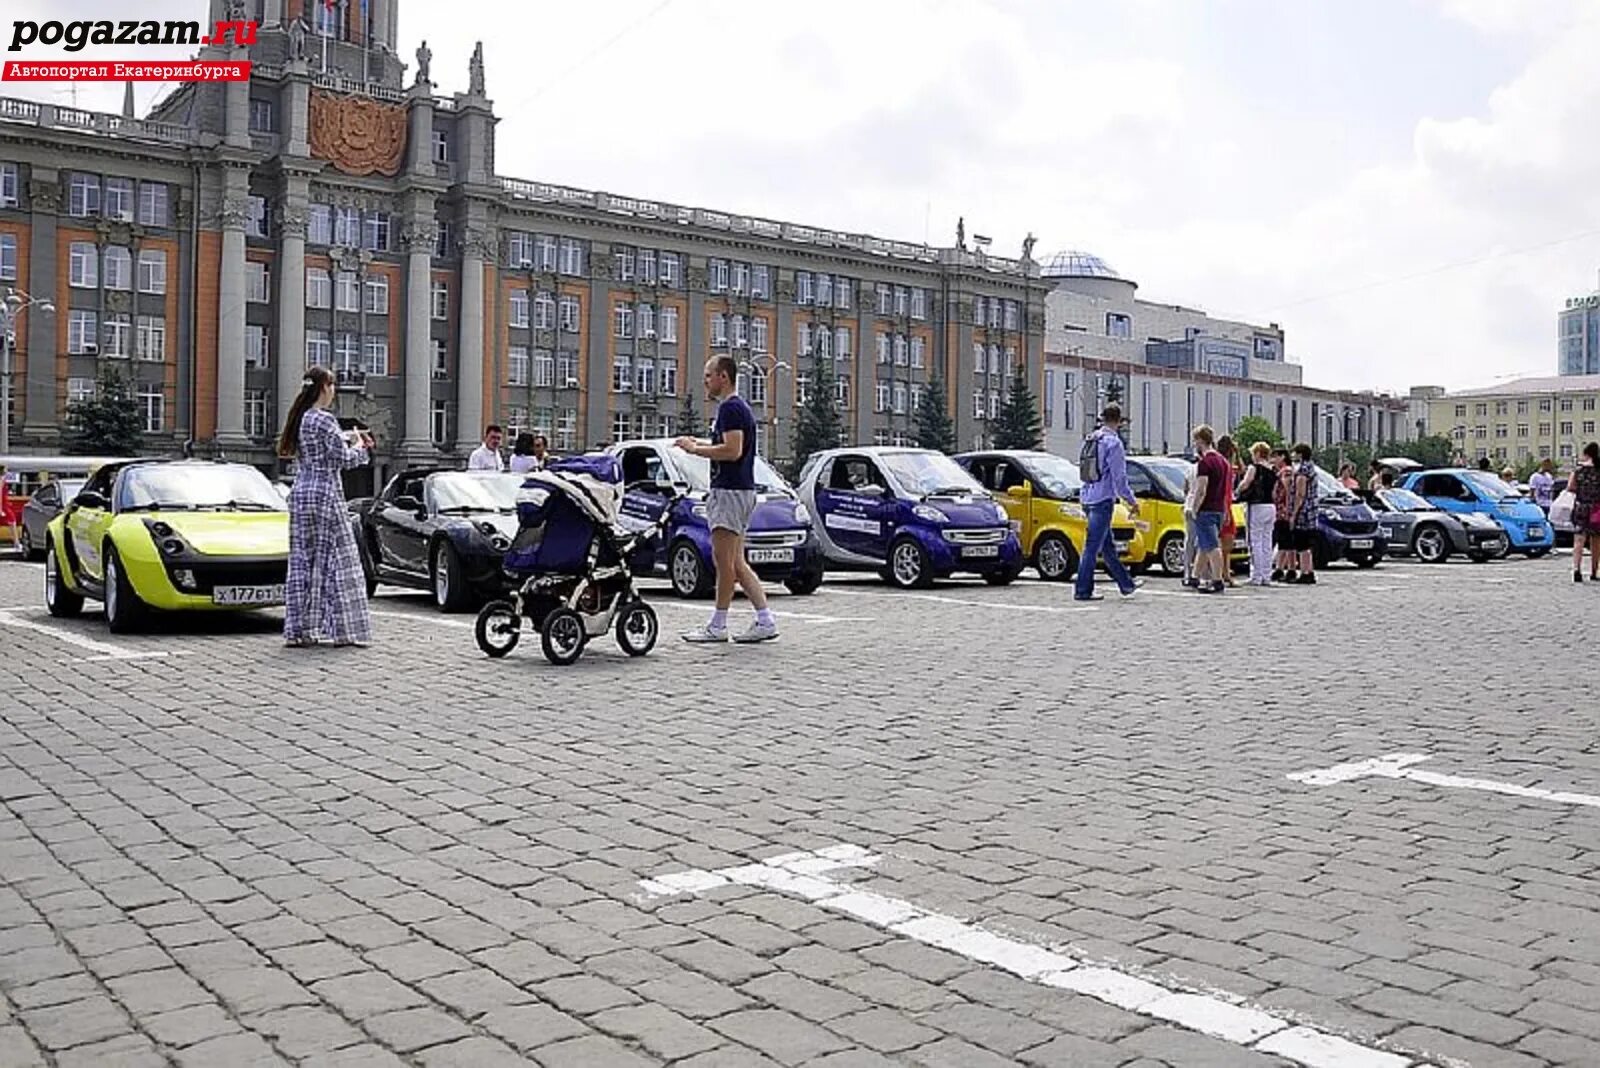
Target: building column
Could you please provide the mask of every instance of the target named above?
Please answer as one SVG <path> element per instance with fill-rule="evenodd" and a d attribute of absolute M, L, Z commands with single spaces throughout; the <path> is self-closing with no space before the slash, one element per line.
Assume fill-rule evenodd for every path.
<path fill-rule="evenodd" d="M 223 206 L 217 217 L 222 228 L 220 265 L 218 283 L 218 327 L 216 385 L 216 440 L 219 444 L 248 445 L 244 424 L 246 292 L 245 263 L 245 226 L 248 216 L 248 171 L 241 166 L 225 166 Z"/>
<path fill-rule="evenodd" d="M 61 206 L 61 193 L 56 170 L 35 166 L 29 183 L 30 239 L 28 244 L 27 289 L 32 297 L 54 301 L 57 311 L 47 315 L 35 307 L 24 313 L 25 337 L 19 336 L 13 363 L 12 397 L 14 407 L 24 415 L 19 433 L 27 438 L 54 440 L 60 431 L 58 423 L 57 332 L 60 321 L 69 315 L 67 292 L 57 290 L 57 213 Z M 18 438 L 18 426 L 13 422 L 13 442 Z M 22 377 L 22 390 L 18 389 L 17 376 Z"/>
<path fill-rule="evenodd" d="M 432 196 L 421 196 L 412 206 L 411 217 L 403 237 L 408 252 L 407 267 L 404 372 L 404 433 L 402 452 L 431 455 L 436 451 L 431 436 L 431 396 L 432 374 L 431 335 L 431 258 L 435 237 Z"/>
<path fill-rule="evenodd" d="M 299 392 L 306 362 L 305 333 L 305 246 L 308 181 L 303 176 L 291 175 L 286 178 L 278 213 L 281 231 L 281 247 L 278 259 L 276 355 L 276 398 L 277 421 L 281 426 L 287 418 L 289 409 Z"/>
<path fill-rule="evenodd" d="M 470 452 L 479 442 L 485 415 L 483 408 L 483 393 L 485 369 L 484 326 L 484 268 L 487 249 L 491 240 L 486 231 L 474 227 L 464 234 L 462 241 L 461 289 L 460 293 L 457 376 L 457 414 L 456 439 L 458 451 Z"/>

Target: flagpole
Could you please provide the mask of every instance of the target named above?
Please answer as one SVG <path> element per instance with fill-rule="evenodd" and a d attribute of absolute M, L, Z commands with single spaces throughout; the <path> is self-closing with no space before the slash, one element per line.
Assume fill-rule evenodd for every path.
<path fill-rule="evenodd" d="M 362 31 L 363 67 L 363 84 L 370 82 L 369 61 L 369 55 L 371 31 L 371 21 L 369 0 L 361 0 Z"/>

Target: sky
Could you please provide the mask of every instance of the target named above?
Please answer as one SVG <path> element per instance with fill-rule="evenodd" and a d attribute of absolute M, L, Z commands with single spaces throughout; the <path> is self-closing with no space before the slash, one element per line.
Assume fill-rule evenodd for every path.
<path fill-rule="evenodd" d="M 1566 297 L 1595 291 L 1600 263 L 1599 0 L 809 0 L 803 5 L 724 0 L 606 0 L 585 4 L 457 0 L 448 6 L 401 0 L 399 53 L 411 65 L 418 41 L 428 40 L 436 93 L 465 90 L 472 44 L 483 37 L 488 92 L 498 115 L 496 165 L 501 174 L 905 240 L 952 243 L 957 219 L 1012 257 L 1031 232 L 1039 259 L 1064 248 L 1092 251 L 1139 284 L 1140 296 L 1285 328 L 1288 352 L 1313 386 L 1402 390 L 1421 383 L 1463 388 L 1555 370 L 1555 317 Z M 12 18 L 204 18 L 203 2 L 19 0 Z M 118 110 L 122 86 L 81 86 L 78 106 Z M 3 93 L 71 102 L 68 87 L 16 85 Z M 141 109 L 164 90 L 144 84 L 135 90 Z M 30 48 L 20 58 L 51 58 L 58 50 Z"/>

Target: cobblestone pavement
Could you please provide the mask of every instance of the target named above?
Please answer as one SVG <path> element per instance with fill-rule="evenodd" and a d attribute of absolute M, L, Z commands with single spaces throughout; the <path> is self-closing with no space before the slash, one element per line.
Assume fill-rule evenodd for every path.
<path fill-rule="evenodd" d="M 755 648 L 692 648 L 674 640 L 705 611 L 660 597 L 664 641 L 642 661 L 598 640 L 573 669 L 553 669 L 526 643 L 504 662 L 478 656 L 467 617 L 439 617 L 413 595 L 380 596 L 374 649 L 284 651 L 277 617 L 177 620 L 151 636 L 111 637 L 97 614 L 56 622 L 39 608 L 37 566 L 0 563 L 0 1065 L 375 1068 L 684 1066 L 1255 1066 L 1292 1061 L 1021 977 L 782 892 L 743 884 L 647 899 L 640 881 L 846 843 L 875 852 L 879 863 L 843 874 L 853 885 L 1165 984 L 1219 994 L 1413 1062 L 1483 1066 L 1600 1065 L 1600 809 L 1384 776 L 1311 786 L 1287 775 L 1396 752 L 1426 753 L 1432 772 L 1600 794 L 1594 637 L 1600 586 L 1573 586 L 1558 560 L 1330 572 L 1321 587 L 1190 596 L 1158 577 L 1133 602 L 1074 607 L 1064 586 L 946 584 L 927 594 L 900 595 L 870 581 L 831 583 L 813 598 L 781 597 L 783 641 Z"/>

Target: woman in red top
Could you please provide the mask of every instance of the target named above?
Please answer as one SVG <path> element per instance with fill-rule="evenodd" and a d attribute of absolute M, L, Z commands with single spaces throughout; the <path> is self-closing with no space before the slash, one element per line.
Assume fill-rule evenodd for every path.
<path fill-rule="evenodd" d="M 1216 448 L 1228 463 L 1233 475 L 1226 484 L 1225 505 L 1220 536 L 1225 582 L 1230 588 L 1237 585 L 1232 574 L 1232 555 L 1237 532 L 1233 509 L 1234 499 L 1234 486 L 1241 473 L 1241 467 L 1235 445 L 1230 435 L 1223 435 L 1218 439 Z"/>

